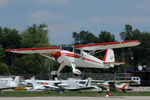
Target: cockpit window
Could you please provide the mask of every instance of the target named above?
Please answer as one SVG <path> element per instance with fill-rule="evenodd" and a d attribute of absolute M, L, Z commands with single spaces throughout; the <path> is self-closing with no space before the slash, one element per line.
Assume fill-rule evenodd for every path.
<path fill-rule="evenodd" d="M 73 47 L 61 47 L 62 50 L 66 50 L 72 52 L 73 51 Z"/>

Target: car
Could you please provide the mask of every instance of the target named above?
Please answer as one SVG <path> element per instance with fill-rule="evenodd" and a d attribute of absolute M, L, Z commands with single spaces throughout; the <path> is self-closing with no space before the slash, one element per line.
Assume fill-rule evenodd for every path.
<path fill-rule="evenodd" d="M 131 77 L 130 80 L 133 81 L 130 85 L 140 85 L 141 84 L 141 80 L 140 77 Z"/>

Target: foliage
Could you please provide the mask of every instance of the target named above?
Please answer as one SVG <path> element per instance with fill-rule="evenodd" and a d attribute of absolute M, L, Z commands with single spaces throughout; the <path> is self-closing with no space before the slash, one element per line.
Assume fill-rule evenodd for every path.
<path fill-rule="evenodd" d="M 80 33 L 74 32 L 73 32 L 72 36 L 74 40 L 74 44 L 78 45 L 81 44 L 86 44 L 93 43 L 97 40 L 96 39 L 95 35 L 94 35 L 91 33 L 87 31 L 81 31 Z"/>
<path fill-rule="evenodd" d="M 0 62 L 2 62 L 5 56 L 4 51 L 4 47 L 3 49 L 2 45 L 0 45 Z"/>
<path fill-rule="evenodd" d="M 1 63 L 0 61 L 0 74 L 3 75 L 9 75 L 10 74 L 8 66 L 4 63 Z"/>
<path fill-rule="evenodd" d="M 45 73 L 49 73 L 49 69 L 48 69 L 47 65 L 45 65 L 45 58 L 41 56 L 34 55 L 26 55 L 16 54 L 8 52 L 3 53 L 3 48 L 7 49 L 24 48 L 41 47 L 49 46 L 48 33 L 47 26 L 44 24 L 36 25 L 34 24 L 33 26 L 29 26 L 26 30 L 19 34 L 19 33 L 16 29 L 2 28 L 0 26 L 0 51 L 2 51 L 0 54 L 0 60 L 3 60 L 3 62 L 12 67 L 9 67 L 10 69 L 11 74 L 30 74 Z"/>
<path fill-rule="evenodd" d="M 44 47 L 49 46 L 49 42 L 48 38 L 47 34 L 48 36 L 48 30 L 46 28 L 48 27 L 44 24 L 42 24 L 38 26 L 35 24 L 34 25 L 29 27 L 21 34 L 22 38 L 22 44 L 24 48 L 39 47 Z"/>
<path fill-rule="evenodd" d="M 149 32 L 141 32 L 137 29 L 134 29 L 134 31 L 131 25 L 125 25 L 125 29 L 124 31 L 120 33 L 121 38 L 124 40 L 137 40 L 141 41 L 141 44 L 139 46 L 131 48 L 127 48 L 123 51 L 125 54 L 125 61 L 126 61 L 130 62 L 131 65 L 132 63 L 133 62 L 134 67 L 135 66 L 142 65 L 148 65 L 148 63 L 150 58 L 149 54 L 150 56 L 150 46 L 149 42 L 150 34 Z M 131 63 L 131 61 L 132 59 L 133 61 Z"/>
<path fill-rule="evenodd" d="M 100 43 L 111 42 L 115 42 L 115 36 L 113 35 L 109 32 L 105 31 L 101 31 L 101 33 L 99 34 L 97 42 Z"/>
<path fill-rule="evenodd" d="M 15 75 L 19 75 L 30 74 L 39 74 L 48 73 L 49 71 L 48 67 L 46 66 L 45 65 L 44 60 L 45 62 L 45 58 L 40 56 L 41 55 L 24 55 L 23 57 L 19 58 L 16 59 L 10 68 L 11 69 L 11 73 Z"/>

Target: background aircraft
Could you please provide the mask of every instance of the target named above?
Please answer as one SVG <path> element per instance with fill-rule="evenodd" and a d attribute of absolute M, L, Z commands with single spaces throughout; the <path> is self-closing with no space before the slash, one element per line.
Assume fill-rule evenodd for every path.
<path fill-rule="evenodd" d="M 33 48 L 15 49 L 6 49 L 6 51 L 17 53 L 28 54 L 39 54 L 48 58 L 56 61 L 61 64 L 57 72 L 59 73 L 65 66 L 71 66 L 72 70 L 73 73 L 77 74 L 81 74 L 81 71 L 77 69 L 77 67 L 96 68 L 107 68 L 114 67 L 114 65 L 117 65 L 124 64 L 124 62 L 115 62 L 115 60 L 114 53 L 112 49 L 115 48 L 129 47 L 139 45 L 140 43 L 140 42 L 136 40 L 134 40 L 130 41 L 117 42 L 105 43 L 90 44 L 86 45 L 76 45 L 72 47 L 49 47 L 37 48 Z M 93 55 L 104 50 L 106 50 L 106 52 L 103 60 L 101 60 L 91 55 Z M 86 52 L 87 50 L 88 52 L 88 53 Z"/>
<path fill-rule="evenodd" d="M 16 76 L 14 80 L 11 78 L 0 78 L 0 93 L 2 93 L 2 90 L 12 89 L 16 89 L 14 88 L 18 87 L 19 83 L 19 76 Z"/>
<path fill-rule="evenodd" d="M 109 91 L 107 90 L 112 91 L 120 91 L 127 92 L 129 90 L 133 90 L 128 87 L 129 83 L 130 82 L 113 82 L 105 81 L 102 83 L 97 83 L 97 85 L 103 90 L 105 90 Z"/>
<path fill-rule="evenodd" d="M 67 80 L 49 80 L 48 84 L 38 84 L 35 79 L 36 78 L 31 78 L 34 91 L 35 90 L 42 90 L 43 92 L 56 91 L 60 93 L 63 93 L 65 91 L 78 91 L 85 90 L 96 89 L 101 91 L 101 89 L 99 87 L 91 85 L 91 78 L 88 78 L 88 80 L 79 80 L 71 78 Z"/>

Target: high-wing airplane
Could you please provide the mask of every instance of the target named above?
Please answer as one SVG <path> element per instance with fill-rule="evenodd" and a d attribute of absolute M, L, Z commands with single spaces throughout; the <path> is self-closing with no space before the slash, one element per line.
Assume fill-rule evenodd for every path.
<path fill-rule="evenodd" d="M 136 46 L 140 44 L 140 41 L 134 40 L 129 41 L 116 42 L 102 43 L 93 44 L 81 45 L 77 45 L 70 47 L 49 47 L 37 48 L 33 48 L 15 49 L 6 49 L 6 51 L 17 53 L 26 54 L 39 54 L 48 58 L 56 61 L 61 64 L 57 72 L 59 73 L 65 66 L 71 66 L 72 70 L 73 73 L 77 74 L 81 74 L 81 71 L 77 69 L 78 67 L 95 68 L 107 68 L 114 67 L 114 65 L 117 65 L 124 64 L 124 62 L 115 62 L 115 60 L 114 53 L 112 49 L 118 48 L 129 47 Z M 106 52 L 103 60 L 101 60 L 93 56 L 95 54 L 106 49 Z M 88 52 L 88 53 L 86 52 L 87 50 Z"/>

